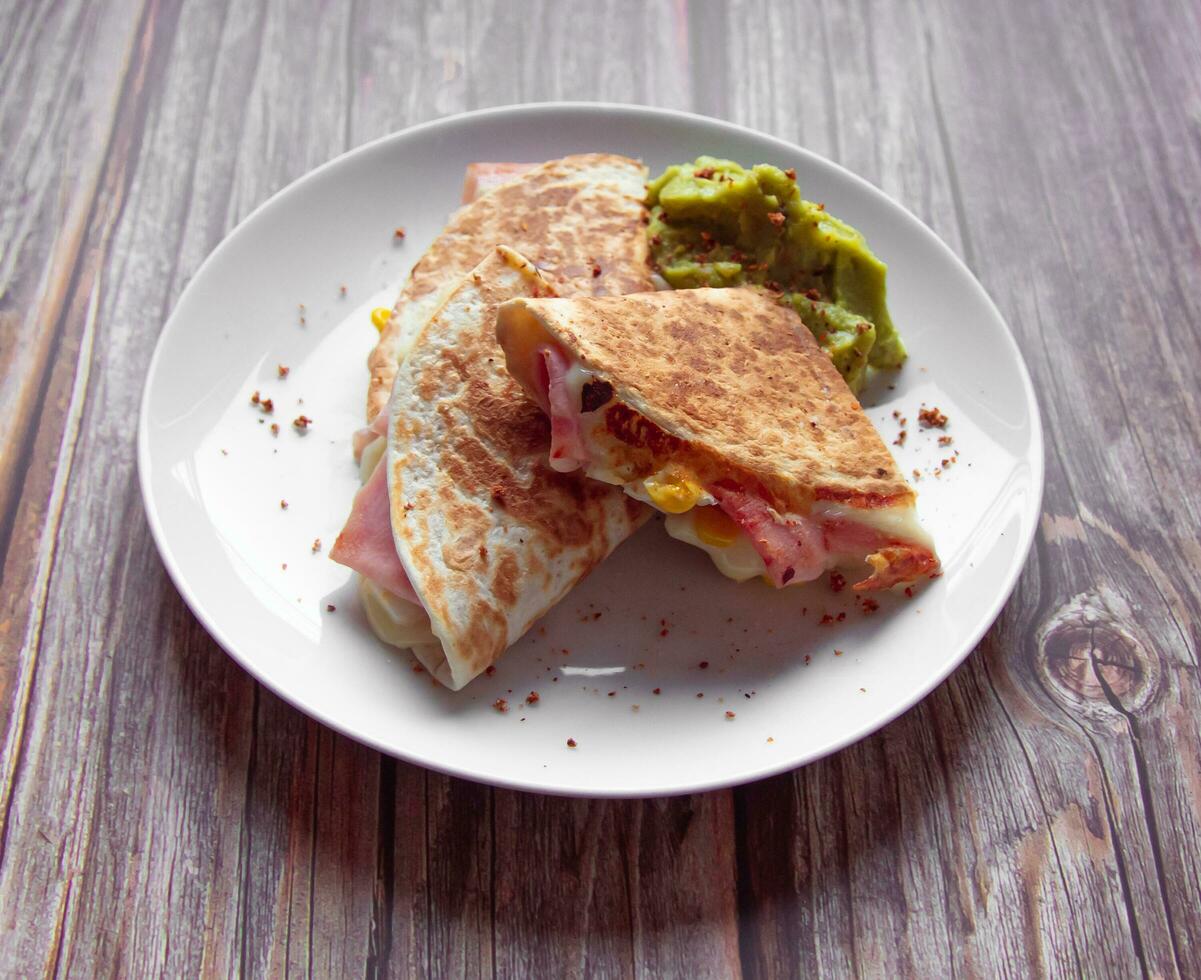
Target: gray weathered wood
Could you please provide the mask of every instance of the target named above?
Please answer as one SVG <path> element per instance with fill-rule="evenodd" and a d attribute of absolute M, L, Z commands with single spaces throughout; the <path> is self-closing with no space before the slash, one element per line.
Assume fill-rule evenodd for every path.
<path fill-rule="evenodd" d="M 1201 976 L 1201 690 L 1199 686 L 1201 417 L 1194 380 L 1201 353 L 1201 140 L 1201 19 L 1195 6 L 1162 0 L 1076 9 L 1067 3 L 767 2 L 312 3 L 133 0 L 103 4 L 5 3 L 0 9 L 0 431 L 0 958 L 5 974 L 517 976 L 1025 975 Z M 218 240 L 267 195 L 341 150 L 411 123 L 478 106 L 554 97 L 645 102 L 712 113 L 793 139 L 858 171 L 912 208 L 961 254 L 991 291 L 1026 351 L 1048 427 L 1048 489 L 1037 549 L 1012 601 L 973 657 L 921 705 L 872 738 L 807 769 L 732 792 L 661 801 L 590 803 L 491 790 L 380 757 L 307 719 L 252 682 L 201 630 L 166 579 L 140 509 L 131 423 L 155 337 L 184 284 Z"/>

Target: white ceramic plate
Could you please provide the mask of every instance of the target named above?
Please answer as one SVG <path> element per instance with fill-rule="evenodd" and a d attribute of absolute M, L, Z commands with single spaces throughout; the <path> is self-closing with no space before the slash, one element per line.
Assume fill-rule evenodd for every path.
<path fill-rule="evenodd" d="M 181 297 L 159 340 L 146 385 L 139 426 L 139 467 L 147 516 L 168 572 L 198 619 L 239 663 L 289 702 L 344 733 L 399 757 L 468 778 L 529 790 L 596 796 L 643 796 L 697 791 L 748 781 L 807 763 L 868 735 L 925 696 L 971 651 L 1009 596 L 1029 548 L 1039 512 L 1043 471 L 1040 419 L 1027 372 L 1002 318 L 976 280 L 930 230 L 877 189 L 828 161 L 774 138 L 711 119 L 646 108 L 586 104 L 508 107 L 444 119 L 376 141 L 315 170 L 254 211 L 210 256 Z M 796 168 L 802 192 L 863 231 L 876 253 L 889 263 L 889 306 L 912 355 L 894 385 L 875 385 L 870 413 L 890 443 L 898 431 L 894 409 L 909 419 L 907 442 L 894 450 L 904 473 L 919 469 L 920 516 L 935 538 L 946 572 L 911 599 L 891 597 L 870 617 L 824 583 L 776 592 L 759 583 L 737 585 L 720 576 L 701 552 L 673 541 L 652 521 L 503 657 L 496 672 L 453 694 L 412 670 L 412 658 L 378 642 L 365 622 L 349 572 L 326 557 L 358 486 L 349 437 L 362 420 L 372 306 L 390 306 L 398 287 L 458 201 L 464 166 L 476 160 L 539 160 L 591 149 L 642 157 L 652 170 L 705 153 Z M 923 401 L 947 413 L 953 447 L 937 446 L 938 431 L 919 429 L 916 412 Z M 249 403 L 255 389 L 274 399 L 275 415 L 267 419 Z M 301 413 L 315 421 L 304 437 L 289 425 Z M 932 473 L 955 449 L 960 458 L 938 478 Z M 490 706 L 500 696 L 514 707 L 503 715 Z M 522 699 L 534 689 L 541 699 L 527 708 Z"/>

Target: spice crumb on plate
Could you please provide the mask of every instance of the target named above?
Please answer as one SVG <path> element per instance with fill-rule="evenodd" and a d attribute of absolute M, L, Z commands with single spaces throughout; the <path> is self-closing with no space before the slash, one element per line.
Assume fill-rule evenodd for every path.
<path fill-rule="evenodd" d="M 576 748 L 578 744 L 574 738 L 569 738 L 565 741 L 568 748 Z"/>

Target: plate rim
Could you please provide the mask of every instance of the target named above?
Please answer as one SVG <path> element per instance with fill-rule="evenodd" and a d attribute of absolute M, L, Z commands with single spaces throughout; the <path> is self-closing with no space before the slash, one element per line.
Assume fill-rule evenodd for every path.
<path fill-rule="evenodd" d="M 1030 555 L 1039 524 L 1045 487 L 1045 441 L 1039 402 L 1029 369 L 1009 323 L 976 275 L 938 234 L 904 205 L 871 182 L 831 159 L 780 137 L 727 120 L 688 111 L 633 103 L 578 101 L 549 101 L 492 106 L 435 118 L 377 137 L 343 152 L 289 182 L 247 213 L 204 258 L 176 299 L 157 336 L 139 401 L 136 455 L 140 496 L 153 540 L 169 579 L 188 609 L 221 649 L 255 680 L 291 706 L 345 736 L 393 758 L 484 785 L 556 796 L 593 799 L 648 799 L 686 795 L 746 785 L 812 764 L 840 751 L 877 732 L 925 699 L 973 654 L 1013 594 Z M 718 127 L 774 144 L 781 153 L 796 155 L 847 178 L 862 191 L 903 212 L 940 254 L 967 277 L 1003 328 L 1003 338 L 1016 362 L 1030 419 L 1030 447 L 1025 459 L 1030 467 L 1030 519 L 992 603 L 974 628 L 966 633 L 960 649 L 913 692 L 871 720 L 814 751 L 791 756 L 736 774 L 666 786 L 652 791 L 616 784 L 587 789 L 531 778 L 515 778 L 425 757 L 355 731 L 320 707 L 305 702 L 283 690 L 281 685 L 252 666 L 189 586 L 160 520 L 151 484 L 150 396 L 179 310 L 210 267 L 243 229 L 300 187 L 350 158 L 431 130 L 516 115 L 552 115 L 566 111 L 665 119 Z"/>

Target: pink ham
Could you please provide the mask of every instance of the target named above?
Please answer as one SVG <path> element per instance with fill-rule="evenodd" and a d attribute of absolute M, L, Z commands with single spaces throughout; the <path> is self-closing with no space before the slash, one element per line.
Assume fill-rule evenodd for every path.
<path fill-rule="evenodd" d="M 831 558 L 865 559 L 874 569 L 872 575 L 852 586 L 857 591 L 886 589 L 937 572 L 939 562 L 927 548 L 891 538 L 876 529 L 856 521 L 840 518 L 819 521 L 793 516 L 783 519 L 774 513 L 763 499 L 724 480 L 708 489 L 721 507 L 747 534 L 766 565 L 768 575 L 776 587 L 817 578 L 831 562 Z"/>
<path fill-rule="evenodd" d="M 386 476 L 386 465 L 378 465 L 368 481 L 356 494 L 351 513 L 330 554 L 331 558 L 370 579 L 382 588 L 416 604 L 420 603 L 396 551 L 393 539 Z"/>
<path fill-rule="evenodd" d="M 468 204 L 483 194 L 514 179 L 521 174 L 540 164 L 533 163 L 489 162 L 480 162 L 467 165 L 462 195 L 462 204 Z"/>
<path fill-rule="evenodd" d="M 541 358 L 538 373 L 540 391 L 545 391 L 543 406 L 551 418 L 551 428 L 550 467 L 559 472 L 571 472 L 590 461 L 590 456 L 583 442 L 581 431 L 578 405 L 574 404 L 566 380 L 569 364 L 565 356 L 557 348 L 547 344 L 536 348 L 535 355 Z"/>
<path fill-rule="evenodd" d="M 769 577 L 777 589 L 792 582 L 810 581 L 820 576 L 826 567 L 829 554 L 826 548 L 821 527 L 817 522 L 803 518 L 791 517 L 785 522 L 780 521 L 762 498 L 731 485 L 722 483 L 708 488 L 723 511 L 742 528 L 763 560 Z"/>

